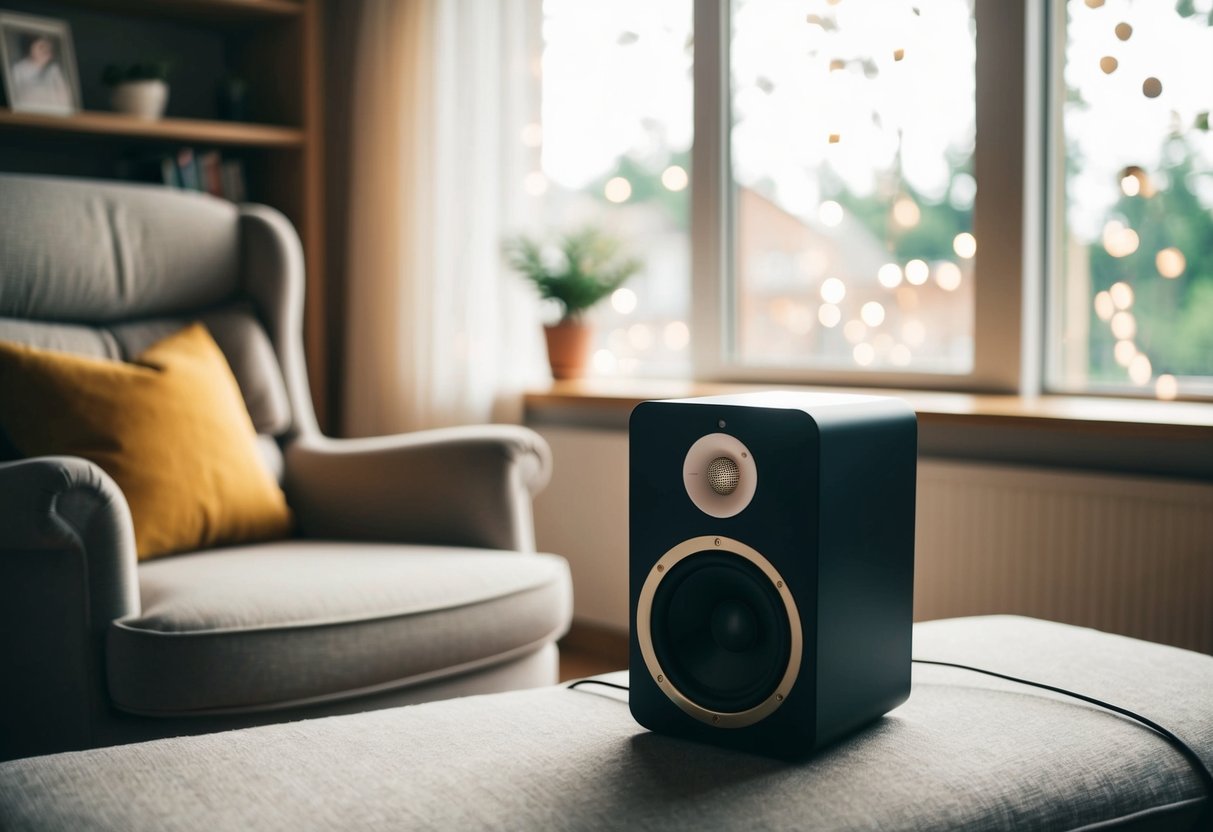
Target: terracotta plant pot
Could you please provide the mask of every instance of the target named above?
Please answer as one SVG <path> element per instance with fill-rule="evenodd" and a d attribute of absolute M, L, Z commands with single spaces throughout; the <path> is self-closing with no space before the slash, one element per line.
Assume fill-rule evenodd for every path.
<path fill-rule="evenodd" d="M 572 320 L 565 320 L 555 325 L 546 326 L 545 330 L 549 359 L 553 376 L 557 380 L 580 378 L 584 376 L 588 363 L 593 332 L 593 328 L 588 323 Z"/>

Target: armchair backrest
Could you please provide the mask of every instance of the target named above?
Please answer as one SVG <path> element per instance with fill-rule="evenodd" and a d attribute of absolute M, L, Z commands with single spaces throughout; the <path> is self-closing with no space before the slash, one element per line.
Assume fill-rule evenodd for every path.
<path fill-rule="evenodd" d="M 282 473 L 276 440 L 317 431 L 307 384 L 301 341 L 304 268 L 299 238 L 284 216 L 262 205 L 236 205 L 210 196 L 161 187 L 42 176 L 0 175 L 0 339 L 87 355 L 131 360 L 149 345 L 194 320 L 205 322 L 232 368 L 272 469 Z M 0 395 L 20 395 L 20 391 L 0 391 Z"/>

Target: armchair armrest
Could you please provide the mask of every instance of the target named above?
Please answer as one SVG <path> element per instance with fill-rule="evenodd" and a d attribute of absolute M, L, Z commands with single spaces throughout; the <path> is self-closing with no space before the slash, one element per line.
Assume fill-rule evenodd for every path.
<path fill-rule="evenodd" d="M 285 490 L 305 535 L 312 537 L 410 542 L 525 551 L 535 550 L 531 498 L 547 483 L 551 468 L 550 450 L 541 436 L 526 428 L 504 424 L 422 431 L 396 436 L 341 440 L 304 435 L 286 448 Z"/>
<path fill-rule="evenodd" d="M 109 707 L 105 681 L 104 642 L 111 621 L 140 612 L 133 527 L 126 500 L 113 480 L 96 465 L 76 457 L 42 457 L 0 464 L 0 657 L 6 682 L 0 685 L 0 759 L 88 746 L 97 717 Z"/>

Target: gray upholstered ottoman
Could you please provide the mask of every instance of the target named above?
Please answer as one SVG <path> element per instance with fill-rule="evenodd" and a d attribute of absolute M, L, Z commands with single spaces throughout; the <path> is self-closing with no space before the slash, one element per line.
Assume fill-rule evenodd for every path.
<path fill-rule="evenodd" d="M 0 765 L 0 829 L 49 829 L 176 830 L 521 829 L 1192 829 L 1210 799 L 1191 764 L 1158 735 L 1134 721 L 1061 696 L 951 668 L 917 666 L 910 701 L 862 733 L 800 764 L 787 764 L 648 734 L 631 720 L 621 693 L 597 686 L 547 688 L 17 761 Z M 916 627 L 916 656 L 975 664 L 1085 692 L 1140 712 L 1174 731 L 1213 765 L 1213 657 L 1076 628 L 1019 618 L 982 618 L 932 622 Z"/>

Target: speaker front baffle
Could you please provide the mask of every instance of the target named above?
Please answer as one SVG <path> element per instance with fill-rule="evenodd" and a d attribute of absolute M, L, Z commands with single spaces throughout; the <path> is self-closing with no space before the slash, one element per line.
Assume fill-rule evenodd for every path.
<path fill-rule="evenodd" d="M 633 411 L 630 424 L 630 513 L 631 711 L 639 723 L 654 731 L 785 758 L 803 756 L 875 720 L 909 696 L 917 428 L 914 413 L 903 401 L 887 397 L 799 393 L 762 393 L 642 403 Z"/>

